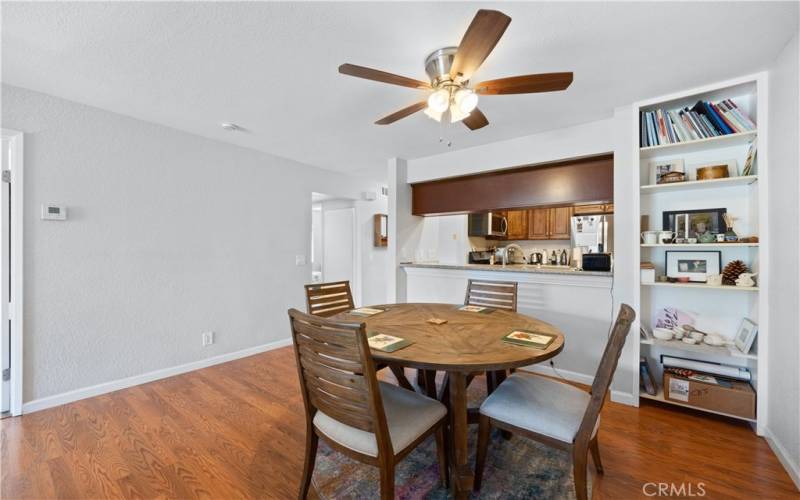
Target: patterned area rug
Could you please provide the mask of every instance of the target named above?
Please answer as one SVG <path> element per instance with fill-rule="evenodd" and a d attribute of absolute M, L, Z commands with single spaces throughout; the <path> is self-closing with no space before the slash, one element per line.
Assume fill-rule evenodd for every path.
<path fill-rule="evenodd" d="M 571 461 L 568 453 L 519 437 L 503 440 L 498 431 L 494 429 L 488 452 L 481 493 L 471 498 L 500 499 L 575 499 L 572 477 Z M 379 476 L 377 468 L 359 463 L 333 450 L 320 439 L 312 485 L 322 499 L 363 498 L 379 498 Z M 447 499 L 451 493 L 443 487 L 439 479 L 435 442 L 432 435 L 397 465 L 395 480 L 395 496 L 399 499 Z M 477 407 L 485 392 L 484 386 L 476 380 L 469 388 L 470 406 Z M 471 425 L 469 438 L 470 466 L 474 466 L 474 458 L 477 436 L 477 425 Z M 590 499 L 592 470 L 588 475 Z M 590 457 L 589 466 L 594 467 Z"/>

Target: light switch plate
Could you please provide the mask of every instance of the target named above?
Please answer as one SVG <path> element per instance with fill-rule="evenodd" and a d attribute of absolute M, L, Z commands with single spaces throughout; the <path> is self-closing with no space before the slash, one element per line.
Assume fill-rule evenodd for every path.
<path fill-rule="evenodd" d="M 306 259 L 305 255 L 296 255 L 295 258 L 295 265 L 298 266 L 302 266 L 306 265 Z"/>
<path fill-rule="evenodd" d="M 43 204 L 41 207 L 41 220 L 67 220 L 67 210 L 66 206 L 62 205 L 50 204 Z"/>

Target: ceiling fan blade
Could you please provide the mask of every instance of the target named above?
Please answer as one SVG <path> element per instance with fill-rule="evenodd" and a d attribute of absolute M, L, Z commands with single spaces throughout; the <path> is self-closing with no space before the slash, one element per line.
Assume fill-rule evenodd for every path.
<path fill-rule="evenodd" d="M 427 101 L 422 101 L 406 107 L 391 114 L 386 116 L 375 122 L 375 124 L 380 125 L 385 125 L 393 123 L 412 114 L 424 109 L 427 105 Z"/>
<path fill-rule="evenodd" d="M 548 73 L 517 76 L 481 82 L 474 86 L 474 90 L 477 94 L 490 95 L 522 94 L 565 90 L 573 81 L 573 72 L 561 72 L 559 73 Z"/>
<path fill-rule="evenodd" d="M 474 130 L 482 128 L 489 124 L 488 120 L 482 112 L 476 107 L 470 114 L 467 118 L 463 119 L 462 121 L 470 130 Z"/>
<path fill-rule="evenodd" d="M 385 83 L 413 88 L 420 89 L 430 89 L 431 85 L 425 82 L 366 67 L 349 64 L 342 64 L 338 69 L 341 74 L 352 76 Z"/>
<path fill-rule="evenodd" d="M 477 12 L 461 41 L 451 67 L 450 75 L 453 79 L 461 73 L 463 79 L 468 80 L 480 66 L 496 45 L 511 22 L 511 18 L 498 11 L 481 9 Z"/>

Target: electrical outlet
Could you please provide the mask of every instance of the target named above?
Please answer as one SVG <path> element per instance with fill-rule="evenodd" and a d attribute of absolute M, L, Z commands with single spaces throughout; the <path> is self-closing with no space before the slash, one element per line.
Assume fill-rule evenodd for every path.
<path fill-rule="evenodd" d="M 211 332 L 203 332 L 202 335 L 202 345 L 204 346 L 208 346 L 213 344 L 214 342 L 214 333 L 213 331 Z"/>

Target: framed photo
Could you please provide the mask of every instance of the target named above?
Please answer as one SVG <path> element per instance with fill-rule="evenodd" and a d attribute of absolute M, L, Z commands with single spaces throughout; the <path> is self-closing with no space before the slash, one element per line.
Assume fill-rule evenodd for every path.
<path fill-rule="evenodd" d="M 723 215 L 727 213 L 727 208 L 714 208 L 712 209 L 707 209 L 676 211 L 667 211 L 663 212 L 662 229 L 674 232 L 678 237 L 689 238 L 696 238 L 700 241 L 709 241 L 714 239 L 713 235 L 726 232 L 726 227 Z M 703 239 L 703 234 L 710 238 Z"/>
<path fill-rule="evenodd" d="M 752 321 L 744 317 L 738 330 L 734 340 L 736 347 L 745 354 L 749 353 L 751 349 L 758 331 L 757 325 Z"/>
<path fill-rule="evenodd" d="M 673 278 L 688 277 L 690 282 L 706 282 L 708 275 L 718 275 L 721 271 L 721 251 L 673 251 L 669 250 L 665 252 L 666 254 L 666 267 L 668 277 Z"/>
<path fill-rule="evenodd" d="M 667 175 L 673 173 L 684 173 L 684 161 L 681 159 L 674 159 L 670 160 L 653 160 L 648 163 L 650 170 L 650 184 L 661 184 L 669 182 Z"/>

